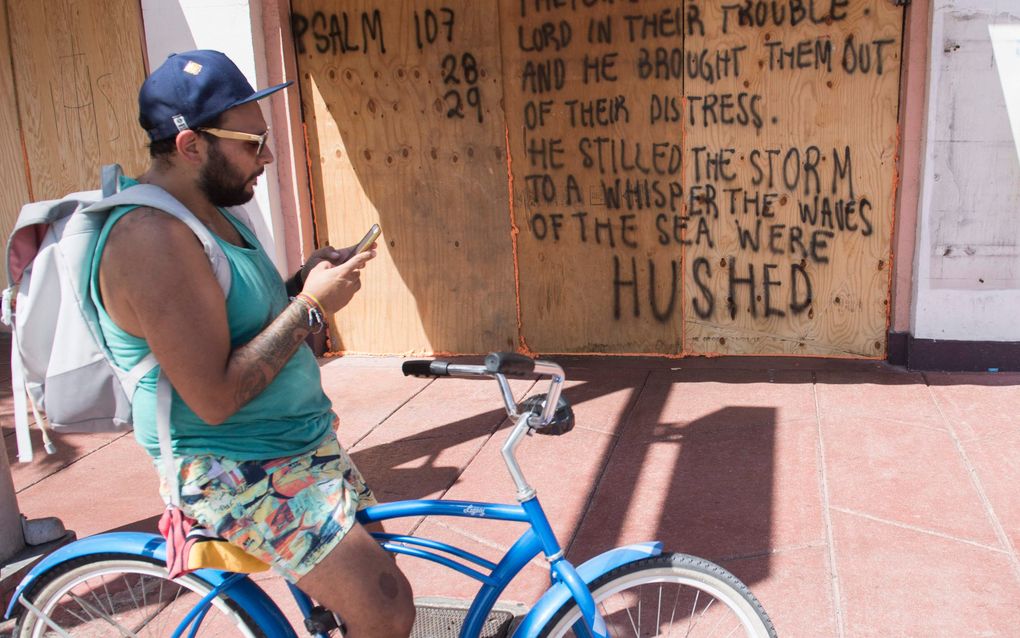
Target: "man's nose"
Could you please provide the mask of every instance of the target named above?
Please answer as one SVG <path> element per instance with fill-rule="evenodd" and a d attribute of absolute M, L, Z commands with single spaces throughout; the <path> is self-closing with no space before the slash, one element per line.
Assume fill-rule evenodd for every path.
<path fill-rule="evenodd" d="M 273 162 L 275 158 L 273 153 L 270 148 L 269 144 L 265 144 L 259 156 L 259 161 L 264 164 L 269 164 Z"/>

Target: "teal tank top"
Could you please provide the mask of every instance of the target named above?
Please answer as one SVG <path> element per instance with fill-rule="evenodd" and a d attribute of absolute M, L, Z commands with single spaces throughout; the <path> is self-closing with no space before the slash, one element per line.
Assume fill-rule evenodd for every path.
<path fill-rule="evenodd" d="M 300 454 L 315 449 L 331 431 L 334 418 L 331 402 L 322 390 L 319 368 L 311 349 L 304 343 L 264 391 L 221 424 L 212 426 L 199 418 L 174 390 L 171 414 L 171 439 L 175 455 L 214 455 L 240 461 L 267 459 Z M 226 305 L 232 347 L 237 347 L 250 341 L 280 314 L 289 302 L 283 280 L 249 228 L 224 211 L 249 247 L 239 247 L 216 237 L 230 264 L 232 282 Z M 150 352 L 147 342 L 124 331 L 108 316 L 99 294 L 98 267 L 110 230 L 117 221 L 138 207 L 121 207 L 112 212 L 100 235 L 93 261 L 91 293 L 99 311 L 100 325 L 115 364 L 128 371 Z M 158 367 L 143 378 L 136 389 L 132 405 L 135 437 L 153 458 L 160 457 L 156 424 L 156 401 Z"/>

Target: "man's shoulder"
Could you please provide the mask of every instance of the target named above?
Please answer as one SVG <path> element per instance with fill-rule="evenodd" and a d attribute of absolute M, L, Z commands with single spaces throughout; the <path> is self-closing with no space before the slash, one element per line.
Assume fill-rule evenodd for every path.
<path fill-rule="evenodd" d="M 110 242 L 117 241 L 147 241 L 155 239 L 161 241 L 172 241 L 182 239 L 193 240 L 194 234 L 185 223 L 169 213 L 149 206 L 137 206 L 127 211 L 114 221 L 113 226 L 110 230 Z"/>
<path fill-rule="evenodd" d="M 198 238 L 186 224 L 167 212 L 147 206 L 139 206 L 129 211 L 114 221 L 103 254 L 103 265 L 123 259 L 133 262 L 147 263 L 155 257 L 162 257 L 172 253 L 174 260 L 194 258 L 192 259 L 207 260 Z M 160 263 L 167 260 L 153 260 Z"/>

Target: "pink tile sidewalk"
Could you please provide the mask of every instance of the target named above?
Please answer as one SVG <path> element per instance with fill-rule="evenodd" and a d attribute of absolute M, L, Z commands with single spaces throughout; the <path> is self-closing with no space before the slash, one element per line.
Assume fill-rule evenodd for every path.
<path fill-rule="evenodd" d="M 565 437 L 529 437 L 521 447 L 521 459 L 572 558 L 580 559 L 619 544 L 660 538 L 669 549 L 702 555 L 722 563 L 752 587 L 785 637 L 946 636 L 1019 636 L 1020 610 L 1020 374 L 920 374 L 876 363 L 781 359 L 678 360 L 562 357 L 570 381 L 565 396 L 574 404 L 578 426 Z M 342 418 L 342 438 L 383 499 L 434 497 L 512 501 L 514 491 L 497 453 L 507 426 L 494 382 L 408 379 L 399 374 L 400 359 L 347 357 L 323 362 L 323 381 Z M 13 467 L 20 508 L 30 517 L 57 515 L 80 535 L 127 527 L 152 529 L 160 507 L 151 466 L 130 436 L 66 436 L 61 453 L 39 465 Z M 404 526 L 488 555 L 508 547 L 518 531 L 468 519 L 405 522 Z M 475 589 L 471 581 L 427 565 L 400 559 L 419 596 L 469 597 Z M 505 597 L 528 604 L 545 586 L 546 576 L 538 565 L 528 567 Z M 0 418 L 9 457 L 14 457 L 10 396 L 4 382 Z M 512 388 L 521 397 L 533 390 L 530 382 L 517 380 Z M 267 581 L 272 593 L 283 592 L 278 582 Z"/>

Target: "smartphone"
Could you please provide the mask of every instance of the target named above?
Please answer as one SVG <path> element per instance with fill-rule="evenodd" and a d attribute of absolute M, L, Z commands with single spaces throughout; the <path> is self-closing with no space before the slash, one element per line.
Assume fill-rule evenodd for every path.
<path fill-rule="evenodd" d="M 353 254 L 358 254 L 365 251 L 374 243 L 381 233 L 381 229 L 379 224 L 373 224 L 372 226 L 366 234 L 357 245 Z"/>

